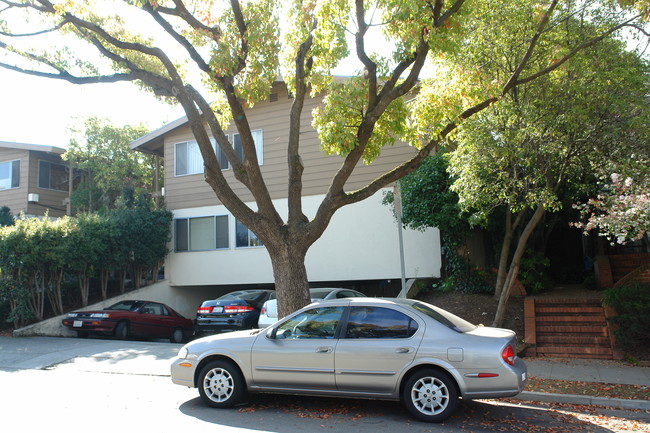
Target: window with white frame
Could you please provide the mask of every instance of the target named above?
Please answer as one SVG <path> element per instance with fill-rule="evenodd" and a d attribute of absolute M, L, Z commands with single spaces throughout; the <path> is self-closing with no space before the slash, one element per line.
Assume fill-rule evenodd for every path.
<path fill-rule="evenodd" d="M 61 191 L 68 191 L 69 179 L 69 175 L 65 165 L 42 160 L 39 161 L 38 174 L 38 187 L 40 188 Z"/>
<path fill-rule="evenodd" d="M 197 174 L 203 173 L 203 159 L 196 141 L 188 141 L 175 144 L 175 176 L 179 176 Z"/>
<path fill-rule="evenodd" d="M 263 246 L 263 244 L 255 234 L 250 230 L 242 223 L 236 219 L 236 228 L 235 232 L 236 238 L 236 247 L 252 247 Z"/>
<path fill-rule="evenodd" d="M 184 251 L 200 251 L 220 249 L 225 249 L 229 248 L 229 238 L 228 215 L 220 215 L 218 216 L 213 216 L 190 218 L 184 218 L 176 219 L 174 223 L 175 241 L 175 251 L 179 252 Z"/>
<path fill-rule="evenodd" d="M 203 160 L 197 141 L 188 141 L 175 144 L 175 176 L 180 176 L 198 174 L 203 173 Z M 261 129 L 251 131 L 255 145 L 259 165 L 263 165 L 263 134 Z M 214 139 L 211 139 L 211 141 L 221 168 L 223 170 L 229 169 L 229 162 L 223 152 Z M 239 157 L 243 159 L 243 149 L 239 134 L 233 134 L 232 143 L 235 151 Z"/>
<path fill-rule="evenodd" d="M 14 160 L 0 163 L 0 190 L 4 190 L 8 189 L 17 188 L 20 186 L 20 160 Z"/>

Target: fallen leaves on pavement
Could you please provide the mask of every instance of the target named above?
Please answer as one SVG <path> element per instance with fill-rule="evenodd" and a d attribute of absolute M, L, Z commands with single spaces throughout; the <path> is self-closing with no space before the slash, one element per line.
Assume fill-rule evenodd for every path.
<path fill-rule="evenodd" d="M 578 395 L 597 397 L 644 400 L 650 400 L 650 387 L 639 385 L 615 384 L 547 379 L 542 379 L 534 376 L 529 378 L 526 388 L 527 391 L 550 393 Z"/>

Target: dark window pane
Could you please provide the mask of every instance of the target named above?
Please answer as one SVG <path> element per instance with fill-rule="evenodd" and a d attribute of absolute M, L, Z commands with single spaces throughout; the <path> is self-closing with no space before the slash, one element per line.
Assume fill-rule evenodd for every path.
<path fill-rule="evenodd" d="M 220 165 L 221 170 L 225 170 L 229 168 L 229 162 L 226 156 L 218 145 L 216 145 L 216 155 Z"/>
<path fill-rule="evenodd" d="M 247 227 L 238 221 L 236 223 L 236 247 L 249 247 L 248 234 L 249 231 Z"/>
<path fill-rule="evenodd" d="M 16 188 L 20 186 L 20 160 L 14 160 L 16 161 L 12 161 L 12 181 L 11 186 L 12 188 Z"/>
<path fill-rule="evenodd" d="M 176 219 L 175 222 L 175 251 L 188 251 L 189 247 L 189 240 L 188 219 Z"/>
<path fill-rule="evenodd" d="M 238 157 L 243 161 L 244 157 L 243 149 L 241 141 L 240 136 L 239 134 L 234 134 L 233 137 L 233 146 L 236 153 Z"/>
<path fill-rule="evenodd" d="M 38 188 L 49 189 L 50 169 L 50 165 L 45 161 L 39 161 Z"/>
<path fill-rule="evenodd" d="M 229 237 L 228 216 L 216 216 L 216 248 L 229 248 Z"/>

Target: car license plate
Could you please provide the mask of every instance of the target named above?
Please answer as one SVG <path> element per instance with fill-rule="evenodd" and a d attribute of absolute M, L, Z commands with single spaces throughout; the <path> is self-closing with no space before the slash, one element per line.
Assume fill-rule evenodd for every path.
<path fill-rule="evenodd" d="M 77 320 L 73 322 L 73 327 L 82 327 L 83 325 L 83 321 L 79 321 Z"/>
<path fill-rule="evenodd" d="M 223 311 L 223 307 L 214 307 L 212 312 L 215 313 L 222 313 Z"/>

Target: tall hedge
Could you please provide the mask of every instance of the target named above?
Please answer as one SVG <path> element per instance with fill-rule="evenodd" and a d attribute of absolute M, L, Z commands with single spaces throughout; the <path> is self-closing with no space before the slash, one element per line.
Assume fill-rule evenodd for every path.
<path fill-rule="evenodd" d="M 0 227 L 0 303 L 9 305 L 11 313 L 3 319 L 19 327 L 32 320 L 43 320 L 46 304 L 56 314 L 61 314 L 66 308 L 62 284 L 65 278 L 76 279 L 82 306 L 88 304 L 92 281 L 98 281 L 103 299 L 107 297 L 108 276 L 112 273 L 120 278 L 120 287 L 123 292 L 125 276 L 130 275 L 135 287 L 139 287 L 143 276 L 149 271 L 156 273 L 168 252 L 167 246 L 171 236 L 172 215 L 170 211 L 136 208 L 117 210 L 104 215 L 86 214 L 73 218 L 64 217 L 59 219 L 18 217 L 13 226 Z"/>

